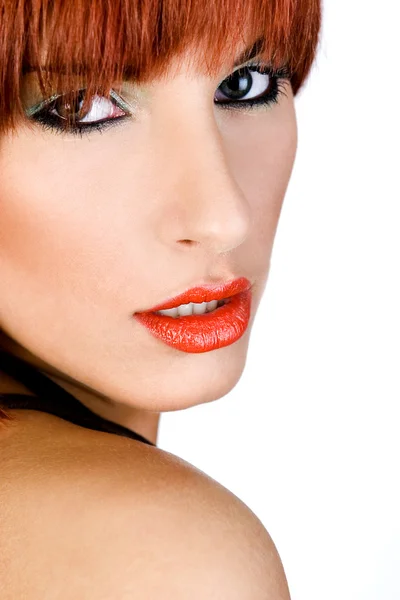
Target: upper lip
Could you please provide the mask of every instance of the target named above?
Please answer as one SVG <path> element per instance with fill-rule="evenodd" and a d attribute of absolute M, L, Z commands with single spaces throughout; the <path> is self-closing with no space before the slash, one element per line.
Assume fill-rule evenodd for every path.
<path fill-rule="evenodd" d="M 207 285 L 200 285 L 190 289 L 152 308 L 142 312 L 155 312 L 161 310 L 165 310 L 177 307 L 182 304 L 187 304 L 191 302 L 197 303 L 208 302 L 214 300 L 220 300 L 228 298 L 234 295 L 248 290 L 251 286 L 251 282 L 246 277 L 239 277 L 239 278 L 223 283 Z"/>

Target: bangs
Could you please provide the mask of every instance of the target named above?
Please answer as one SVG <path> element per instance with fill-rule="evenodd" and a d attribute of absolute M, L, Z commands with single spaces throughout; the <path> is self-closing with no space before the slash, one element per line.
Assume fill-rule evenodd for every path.
<path fill-rule="evenodd" d="M 223 65 L 233 65 L 239 51 L 256 42 L 258 60 L 268 63 L 274 70 L 286 65 L 289 71 L 294 94 L 296 94 L 307 77 L 317 49 L 321 20 L 320 0 L 94 0 L 3 0 L 0 15 L 0 134 L 15 127 L 21 119 L 27 119 L 21 98 L 21 87 L 24 74 L 36 69 L 41 93 L 45 99 L 55 93 L 64 94 L 85 86 L 87 103 L 100 90 L 107 92 L 117 84 L 130 80 L 138 84 L 168 75 L 172 60 L 178 67 L 181 59 L 187 61 L 189 52 L 191 66 L 200 73 L 213 77 L 217 76 Z"/>

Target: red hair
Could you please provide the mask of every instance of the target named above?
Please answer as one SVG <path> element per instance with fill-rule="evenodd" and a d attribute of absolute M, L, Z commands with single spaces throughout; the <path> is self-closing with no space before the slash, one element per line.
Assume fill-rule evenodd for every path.
<path fill-rule="evenodd" d="M 38 72 L 38 80 L 43 99 L 55 94 L 64 94 L 83 87 L 86 91 L 83 112 L 87 109 L 91 98 L 102 90 L 118 89 L 117 85 L 129 79 L 139 84 L 166 75 L 172 58 L 178 61 L 187 49 L 191 51 L 193 69 L 215 78 L 223 65 L 234 64 L 238 49 L 258 40 L 257 58 L 276 69 L 286 65 L 291 75 L 291 86 L 296 95 L 308 75 L 318 47 L 321 22 L 321 0 L 212 0 L 205 2 L 197 0 L 77 0 L 0 0 L 0 135 L 14 129 L 22 122 L 29 123 L 22 100 L 23 75 L 33 69 L 42 67 Z M 0 420 L 9 416 L 0 408 Z"/>

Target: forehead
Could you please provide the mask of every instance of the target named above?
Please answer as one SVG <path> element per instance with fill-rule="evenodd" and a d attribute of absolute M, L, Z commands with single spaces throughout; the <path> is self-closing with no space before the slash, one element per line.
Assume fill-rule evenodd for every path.
<path fill-rule="evenodd" d="M 208 61 L 203 48 L 194 43 L 190 46 L 183 48 L 179 53 L 172 55 L 164 72 L 161 76 L 167 78 L 176 76 L 179 71 L 186 71 L 191 74 L 197 74 L 202 75 L 224 71 L 228 72 L 255 58 L 261 53 L 263 45 L 263 38 L 260 37 L 254 40 L 250 37 L 248 40 L 244 39 L 237 42 L 235 47 L 233 45 L 220 54 L 217 61 L 212 64 Z M 129 73 L 129 67 L 125 71 Z"/>

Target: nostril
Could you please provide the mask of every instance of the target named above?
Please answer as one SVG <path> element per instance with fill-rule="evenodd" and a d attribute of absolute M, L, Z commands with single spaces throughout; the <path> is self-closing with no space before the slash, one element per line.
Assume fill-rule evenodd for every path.
<path fill-rule="evenodd" d="M 181 244 L 189 246 L 194 244 L 196 243 L 192 240 L 188 239 L 182 239 L 184 240 L 179 240 L 179 244 L 180 242 Z"/>

